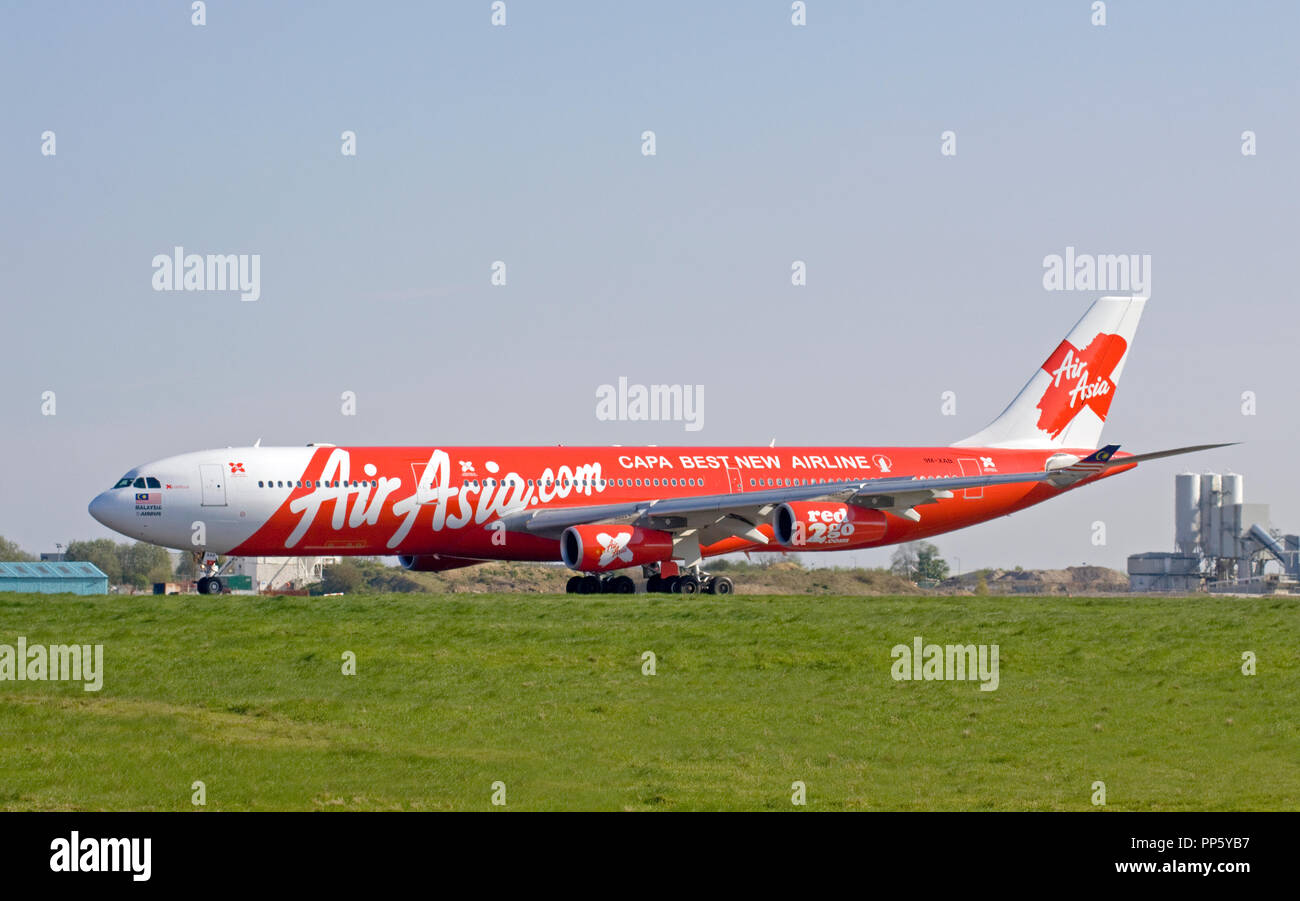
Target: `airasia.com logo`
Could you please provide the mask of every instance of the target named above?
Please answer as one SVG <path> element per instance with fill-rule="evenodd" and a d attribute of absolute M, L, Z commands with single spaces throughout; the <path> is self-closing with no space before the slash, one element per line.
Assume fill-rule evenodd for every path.
<path fill-rule="evenodd" d="M 1127 350 L 1127 343 L 1122 337 L 1112 334 L 1099 334 L 1081 351 L 1065 339 L 1042 367 L 1053 379 L 1037 407 L 1042 411 L 1037 426 L 1053 438 L 1058 437 L 1084 406 L 1090 407 L 1100 420 L 1105 420 L 1115 387 L 1112 375 Z"/>

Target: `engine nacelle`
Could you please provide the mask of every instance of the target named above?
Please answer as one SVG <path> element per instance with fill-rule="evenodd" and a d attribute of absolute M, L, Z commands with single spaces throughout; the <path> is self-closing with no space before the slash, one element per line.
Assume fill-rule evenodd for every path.
<path fill-rule="evenodd" d="M 841 503 L 827 502 L 792 502 L 781 504 L 774 513 L 772 523 L 775 540 L 783 546 L 812 550 L 850 547 L 864 545 L 882 539 L 887 529 L 887 519 L 883 512 Z"/>
<path fill-rule="evenodd" d="M 623 525 L 594 524 L 573 526 L 565 530 L 561 537 L 561 557 L 565 565 L 572 569 L 585 572 L 602 572 L 640 565 L 667 561 L 672 555 L 673 539 L 672 533 Z"/>
<path fill-rule="evenodd" d="M 440 572 L 473 565 L 481 561 L 476 560 L 435 554 L 429 555 L 399 555 L 397 559 L 400 566 L 405 570 L 420 572 Z"/>

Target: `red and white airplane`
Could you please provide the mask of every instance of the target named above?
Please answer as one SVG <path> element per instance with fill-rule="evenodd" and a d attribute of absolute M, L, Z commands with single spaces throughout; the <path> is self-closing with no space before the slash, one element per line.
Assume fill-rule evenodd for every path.
<path fill-rule="evenodd" d="M 823 551 L 866 548 L 913 541 L 1004 516 L 1150 460 L 1224 445 L 1203 445 L 1134 456 L 1117 454 L 1117 445 L 1096 448 L 1146 300 L 1106 296 L 1096 301 L 998 418 L 971 437 L 947 447 L 334 447 L 241 447 L 182 454 L 134 468 L 91 502 L 89 512 L 97 521 L 129 537 L 202 555 L 206 574 L 198 590 L 217 594 L 223 589 L 216 556 L 395 555 L 407 570 L 441 571 L 493 560 L 560 561 L 576 572 L 568 591 L 633 593 L 636 583 L 621 571 L 640 566 L 649 591 L 732 593 L 732 581 L 703 571 L 705 558 L 740 551 Z"/>

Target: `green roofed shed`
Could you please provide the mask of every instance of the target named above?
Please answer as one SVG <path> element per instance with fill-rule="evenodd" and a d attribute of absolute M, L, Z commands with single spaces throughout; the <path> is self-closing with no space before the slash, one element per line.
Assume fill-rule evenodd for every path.
<path fill-rule="evenodd" d="M 92 563 L 79 561 L 55 562 L 0 562 L 0 591 L 42 593 L 106 594 L 108 590 L 108 577 Z"/>

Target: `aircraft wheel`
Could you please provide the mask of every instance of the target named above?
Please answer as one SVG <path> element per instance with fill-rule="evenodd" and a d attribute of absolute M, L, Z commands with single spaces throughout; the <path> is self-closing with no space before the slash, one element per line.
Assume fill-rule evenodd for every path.
<path fill-rule="evenodd" d="M 575 575 L 568 580 L 566 584 L 566 593 L 572 594 L 581 592 L 581 584 L 584 577 Z"/>
<path fill-rule="evenodd" d="M 600 593 L 601 589 L 601 579 L 597 576 L 591 575 L 583 578 L 583 589 L 582 593 L 587 594 L 593 594 Z"/>
<path fill-rule="evenodd" d="M 665 591 L 669 593 L 680 593 L 681 589 L 680 587 L 681 577 L 675 576 L 671 576 L 666 579 L 665 586 Z"/>
<path fill-rule="evenodd" d="M 700 581 L 695 575 L 687 575 L 680 578 L 677 587 L 677 591 L 682 594 L 693 595 L 699 593 L 700 589 Z"/>
<path fill-rule="evenodd" d="M 647 593 L 660 593 L 664 591 L 664 579 L 657 575 L 648 578 L 646 582 L 646 589 Z"/>
<path fill-rule="evenodd" d="M 212 577 L 207 579 L 207 586 L 199 588 L 201 592 L 206 594 L 217 595 L 221 593 L 224 587 L 222 581 L 218 578 Z"/>
<path fill-rule="evenodd" d="M 206 577 L 198 579 L 196 586 L 198 593 L 203 594 L 208 594 L 208 585 L 210 580 Z"/>
<path fill-rule="evenodd" d="M 734 583 L 729 577 L 715 577 L 711 582 L 710 588 L 714 594 L 721 595 L 730 595 L 734 593 Z"/>
<path fill-rule="evenodd" d="M 613 579 L 611 587 L 614 593 L 621 594 L 631 594 L 635 593 L 635 583 L 629 576 L 620 576 Z"/>

